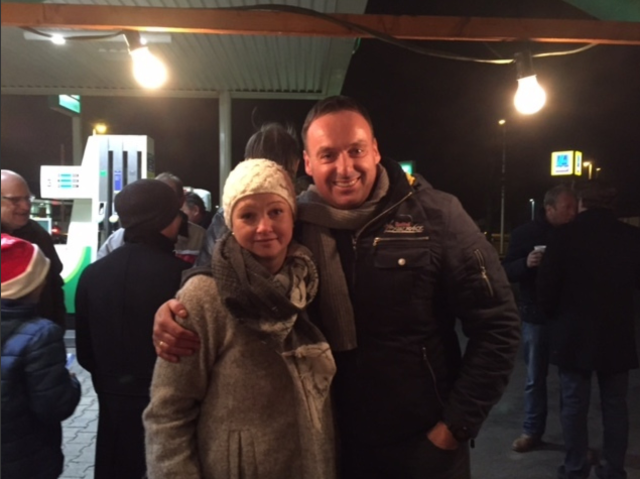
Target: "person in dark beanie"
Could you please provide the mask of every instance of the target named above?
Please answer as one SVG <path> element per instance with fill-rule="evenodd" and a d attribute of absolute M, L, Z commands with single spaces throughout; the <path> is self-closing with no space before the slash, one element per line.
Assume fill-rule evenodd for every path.
<path fill-rule="evenodd" d="M 179 258 L 193 265 L 205 239 L 206 230 L 200 226 L 191 222 L 186 214 L 180 211 L 182 219 L 177 239 L 174 246 L 174 254 Z M 121 222 L 122 227 L 111 234 L 97 252 L 97 258 L 101 259 L 111 252 L 125 243 L 124 234 L 125 225 Z M 183 182 L 176 176 L 169 172 L 165 172 L 159 174 L 155 179 L 168 185 L 174 192 L 181 208 L 185 202 L 185 195 Z"/>
<path fill-rule="evenodd" d="M 628 397 L 629 370 L 639 367 L 634 320 L 634 290 L 640 289 L 640 229 L 617 220 L 612 209 L 617 190 L 598 179 L 577 185 L 578 215 L 574 221 L 560 228 L 548 245 L 539 268 L 537 280 L 538 302 L 549 319 L 551 330 L 551 363 L 558 366 L 561 395 L 561 421 L 566 452 L 565 459 L 558 472 L 558 479 L 589 478 L 591 465 L 588 459 L 588 420 L 592 377 L 596 376 L 599 388 L 603 425 L 603 465 L 596 465 L 595 472 L 597 477 L 603 479 L 626 479 L 625 462 L 629 434 Z"/>
<path fill-rule="evenodd" d="M 79 401 L 81 392 L 79 382 L 65 369 L 65 350 L 62 328 L 37 314 L 36 309 L 50 269 L 50 261 L 35 244 L 2 233 L 1 242 L 1 279 L 2 287 L 1 325 L 2 347 L 1 370 L 2 377 L 1 394 L 2 399 L 1 454 L 1 478 L 6 479 L 55 479 L 62 473 L 64 458 L 61 450 L 62 434 L 61 421 L 71 416 Z"/>
<path fill-rule="evenodd" d="M 149 390 L 156 357 L 151 337 L 154 314 L 160 304 L 173 297 L 179 287 L 182 271 L 188 268 L 189 264 L 175 257 L 173 251 L 181 223 L 180 204 L 173 190 L 161 181 L 142 179 L 128 185 L 115 197 L 115 209 L 124 228 L 124 245 L 86 268 L 79 281 L 76 297 L 76 337 L 78 361 L 92 376 L 93 384 L 98 396 L 100 412 L 98 426 L 95 467 L 95 479 L 139 479 L 145 474 L 144 433 L 141 415 L 149 400 Z"/>

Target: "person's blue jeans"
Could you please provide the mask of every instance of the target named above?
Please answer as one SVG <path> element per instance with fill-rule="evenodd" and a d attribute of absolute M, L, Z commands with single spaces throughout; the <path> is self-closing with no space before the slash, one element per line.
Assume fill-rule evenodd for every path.
<path fill-rule="evenodd" d="M 542 437 L 545 431 L 548 407 L 547 402 L 547 378 L 550 354 L 549 337 L 549 327 L 544 324 L 535 324 L 524 321 L 522 325 L 522 337 L 524 352 L 524 360 L 527 367 L 527 375 L 524 396 L 525 417 L 522 431 L 529 436 Z"/>
<path fill-rule="evenodd" d="M 590 400 L 592 372 L 575 371 L 559 368 L 562 401 L 561 406 L 561 421 L 566 451 L 564 470 L 566 479 L 581 479 L 589 476 L 590 466 L 587 461 L 588 443 L 588 413 Z M 627 398 L 628 384 L 628 372 L 612 373 L 597 372 L 602 408 L 603 434 L 603 452 L 604 466 L 602 470 L 604 479 L 623 479 L 627 477 L 624 467 L 625 456 L 628 444 L 628 435 L 629 431 Z"/>

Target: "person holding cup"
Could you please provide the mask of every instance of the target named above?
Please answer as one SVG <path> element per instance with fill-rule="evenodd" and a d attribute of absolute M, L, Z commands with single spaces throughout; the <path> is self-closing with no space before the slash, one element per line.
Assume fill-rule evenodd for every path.
<path fill-rule="evenodd" d="M 503 265 L 510 282 L 519 284 L 518 305 L 522 320 L 522 338 L 525 363 L 527 367 L 527 375 L 524 394 L 525 416 L 522 435 L 513 442 L 512 449 L 517 452 L 529 452 L 541 446 L 546 425 L 547 409 L 547 386 L 546 382 L 549 360 L 549 333 L 545 316 L 537 306 L 536 287 L 537 272 L 548 241 L 556 228 L 573 220 L 577 213 L 577 201 L 574 192 L 566 186 L 559 185 L 545 192 L 544 201 L 544 212 L 533 221 L 519 227 L 512 231 L 508 249 Z"/>

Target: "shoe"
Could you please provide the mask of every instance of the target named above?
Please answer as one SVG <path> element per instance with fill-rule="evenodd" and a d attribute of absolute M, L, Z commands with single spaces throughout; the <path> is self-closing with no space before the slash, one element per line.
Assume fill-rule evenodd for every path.
<path fill-rule="evenodd" d="M 566 470 L 564 465 L 562 465 L 558 467 L 557 472 L 557 478 L 560 479 L 568 479 L 569 476 L 567 475 Z M 585 473 L 580 476 L 584 479 L 588 479 L 590 471 L 588 469 Z M 573 475 L 572 477 L 579 477 L 577 476 Z M 604 477 L 603 475 L 601 479 L 605 478 Z"/>
<path fill-rule="evenodd" d="M 536 436 L 532 436 L 525 434 L 523 434 L 513 442 L 512 446 L 512 450 L 519 453 L 529 452 L 536 449 L 540 447 L 543 443 L 540 437 Z"/>

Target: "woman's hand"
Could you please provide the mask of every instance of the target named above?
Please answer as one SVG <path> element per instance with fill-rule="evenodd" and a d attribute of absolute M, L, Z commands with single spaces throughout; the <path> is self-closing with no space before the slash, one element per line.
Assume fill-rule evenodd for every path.
<path fill-rule="evenodd" d="M 157 355 L 163 359 L 170 362 L 178 362 L 181 356 L 189 356 L 195 353 L 200 347 L 200 341 L 197 335 L 191 331 L 185 329 L 178 324 L 174 318 L 177 317 L 186 318 L 188 313 L 184 306 L 177 300 L 171 299 L 160 306 L 155 315 L 153 331 L 153 341 Z"/>

